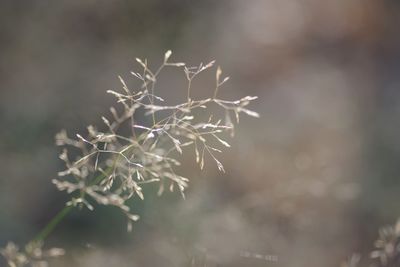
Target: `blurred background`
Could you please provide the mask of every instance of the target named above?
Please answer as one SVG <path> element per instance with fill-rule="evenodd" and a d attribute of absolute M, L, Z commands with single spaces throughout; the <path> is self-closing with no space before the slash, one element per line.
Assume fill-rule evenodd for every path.
<path fill-rule="evenodd" d="M 262 115 L 260 119 L 243 118 L 231 146 L 221 158 L 227 172 L 222 175 L 210 161 L 204 172 L 190 163 L 180 172 L 191 179 L 186 201 L 172 192 L 159 197 L 149 187 L 145 201 L 138 201 L 133 208 L 143 218 L 134 225 L 133 234 L 127 234 L 125 218 L 117 211 L 106 207 L 93 212 L 76 210 L 64 220 L 45 245 L 67 248 L 68 255 L 53 262 L 53 266 L 305 266 L 336 266 L 354 252 L 367 253 L 372 248 L 379 226 L 394 223 L 400 214 L 399 202 L 400 198 L 400 74 L 400 2 L 393 0 L 345 0 L 329 1 L 307 0 L 222 0 L 218 1 L 160 0 L 134 1 L 120 0 L 44 1 L 1 1 L 0 9 L 0 247 L 12 240 L 21 245 L 33 237 L 63 206 L 69 196 L 56 190 L 50 181 L 63 166 L 57 156 L 60 151 L 54 145 L 54 134 L 64 127 L 70 133 L 84 132 L 88 124 L 101 125 L 101 117 L 115 100 L 104 91 L 120 88 L 117 74 L 129 79 L 129 72 L 136 68 L 134 57 L 148 58 L 154 66 L 160 63 L 166 50 L 174 50 L 171 61 L 183 61 L 193 65 L 215 59 L 231 79 L 220 92 L 222 97 L 232 99 L 248 95 L 260 96 L 251 107 Z M 182 97 L 183 89 L 172 84 L 185 77 L 165 75 L 157 91 L 173 101 Z M 213 93 L 213 84 L 206 76 L 196 82 L 196 92 L 206 95 Z M 279 257 L 277 262 L 261 259 L 258 255 Z"/>

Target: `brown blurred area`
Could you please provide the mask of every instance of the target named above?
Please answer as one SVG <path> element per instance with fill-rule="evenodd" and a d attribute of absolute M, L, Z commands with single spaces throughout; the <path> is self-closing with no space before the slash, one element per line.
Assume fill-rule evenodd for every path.
<path fill-rule="evenodd" d="M 231 146 L 221 158 L 228 173 L 220 174 L 210 160 L 203 173 L 190 160 L 181 172 L 192 179 L 187 199 L 183 200 L 176 194 L 168 193 L 160 198 L 149 188 L 148 198 L 133 207 L 143 218 L 135 225 L 133 234 L 126 234 L 124 218 L 109 208 L 99 208 L 96 212 L 76 211 L 63 222 L 49 240 L 49 245 L 66 247 L 69 255 L 55 262 L 54 266 L 319 266 L 336 266 L 354 252 L 366 252 L 372 249 L 379 225 L 392 223 L 399 217 L 400 131 L 400 5 L 399 1 L 353 0 L 322 1 L 312 0 L 281 0 L 161 1 L 88 0 L 84 1 L 1 1 L 0 10 L 0 247 L 10 240 L 22 244 L 31 238 L 64 204 L 68 196 L 57 191 L 50 181 L 62 167 L 57 157 L 58 150 L 54 145 L 54 134 L 64 127 L 71 133 L 83 132 L 87 124 L 100 124 L 102 115 L 114 101 L 104 91 L 120 87 L 117 75 L 128 77 L 135 64 L 134 57 L 148 58 L 154 66 L 161 61 L 165 51 L 172 48 L 174 59 L 193 65 L 215 59 L 231 80 L 220 92 L 229 100 L 250 94 L 260 96 L 252 108 L 261 114 L 261 119 L 243 118 Z M 177 102 L 184 92 L 178 86 L 168 86 L 185 77 L 165 75 L 159 94 Z M 205 95 L 214 91 L 206 76 L 195 85 L 198 94 Z M 277 255 L 277 263 L 262 259 L 257 255 Z M 245 257 L 244 251 L 254 256 Z"/>

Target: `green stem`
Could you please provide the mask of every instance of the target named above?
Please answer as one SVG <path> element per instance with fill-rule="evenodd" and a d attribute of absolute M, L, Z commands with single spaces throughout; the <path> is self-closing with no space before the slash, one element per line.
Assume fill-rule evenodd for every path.
<path fill-rule="evenodd" d="M 62 220 L 73 208 L 73 206 L 65 206 L 62 210 L 58 212 L 48 224 L 44 227 L 34 239 L 34 241 L 38 242 L 43 241 L 50 235 L 55 228 Z"/>
<path fill-rule="evenodd" d="M 33 240 L 35 242 L 39 242 L 43 241 L 52 233 L 55 228 L 64 218 L 74 207 L 75 206 L 66 206 L 54 216 L 36 236 Z M 92 184 L 96 184 L 106 177 L 107 176 L 103 173 L 99 175 L 93 180 Z M 105 171 L 106 173 L 112 169 L 111 167 Z"/>

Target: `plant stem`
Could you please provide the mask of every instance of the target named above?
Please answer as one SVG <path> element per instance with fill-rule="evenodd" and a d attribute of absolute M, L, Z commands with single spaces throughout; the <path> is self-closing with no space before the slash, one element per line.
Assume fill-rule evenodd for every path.
<path fill-rule="evenodd" d="M 47 223 L 44 227 L 36 236 L 33 240 L 35 242 L 39 242 L 43 241 L 52 233 L 55 228 L 64 218 L 74 207 L 74 206 L 70 205 L 72 206 L 66 206 L 61 210 L 51 219 L 49 223 Z M 92 184 L 96 184 L 98 183 L 106 177 L 105 173 L 106 173 L 113 169 L 110 167 L 104 171 L 106 172 L 99 175 L 93 180 Z M 115 161 L 114 164 L 115 166 Z"/>
<path fill-rule="evenodd" d="M 58 212 L 44 228 L 39 233 L 33 240 L 37 242 L 44 241 L 52 232 L 55 228 L 62 220 L 73 208 L 73 206 L 65 206 L 62 210 Z"/>

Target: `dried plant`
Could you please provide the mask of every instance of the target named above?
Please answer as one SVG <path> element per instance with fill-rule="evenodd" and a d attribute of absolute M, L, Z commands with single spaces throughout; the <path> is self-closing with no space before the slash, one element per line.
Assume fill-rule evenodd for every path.
<path fill-rule="evenodd" d="M 172 192 L 176 187 L 183 196 L 189 180 L 176 173 L 176 167 L 180 165 L 179 156 L 185 150 L 191 149 L 197 163 L 203 169 L 207 155 L 213 159 L 221 172 L 225 170 L 215 154 L 222 152 L 220 147 L 231 147 L 224 139 L 225 133 L 233 135 L 234 125 L 231 118 L 234 117 L 239 123 L 239 115 L 243 113 L 255 117 L 260 116 L 255 112 L 247 109 L 247 105 L 258 97 L 248 96 L 235 101 L 218 99 L 219 89 L 230 77 L 223 78 L 220 66 L 216 70 L 216 81 L 214 93 L 211 98 L 197 100 L 192 98 L 191 92 L 193 80 L 202 72 L 213 67 L 214 61 L 194 67 L 189 67 L 184 63 L 173 63 L 169 61 L 172 51 L 166 51 L 162 65 L 154 71 L 149 69 L 147 60 L 135 59 L 141 67 L 141 72 L 131 72 L 134 78 L 139 81 L 139 86 L 133 89 L 129 88 L 124 80 L 119 76 L 123 89 L 119 92 L 111 90 L 106 91 L 115 96 L 120 108 L 111 107 L 109 116 L 102 117 L 104 127 L 87 126 L 87 134 L 77 134 L 75 138 L 70 138 L 65 130 L 56 135 L 56 145 L 64 147 L 59 157 L 65 164 L 66 169 L 58 173 L 59 178 L 52 180 L 58 189 L 73 195 L 66 207 L 36 236 L 34 244 L 41 244 L 63 217 L 75 206 L 86 207 L 93 211 L 93 203 L 118 207 L 126 217 L 128 231 L 132 231 L 132 222 L 139 219 L 138 215 L 131 213 L 127 201 L 136 195 L 143 200 L 142 185 L 152 183 L 158 183 L 158 194 L 162 194 L 166 187 Z M 187 82 L 187 97 L 185 102 L 177 105 L 166 105 L 163 99 L 155 95 L 157 80 L 161 71 L 167 67 L 174 67 L 184 72 Z M 41 266 L 30 260 L 29 253 L 21 253 L 11 242 L 2 253 L 8 261 L 10 266 L 23 266 L 29 262 L 33 266 Z M 222 118 L 216 118 L 210 112 L 211 104 L 221 108 L 224 114 Z M 141 109 L 148 118 L 148 123 L 139 123 L 136 114 Z"/>
<path fill-rule="evenodd" d="M 370 257 L 373 262 L 368 266 L 375 267 L 395 267 L 400 266 L 400 218 L 394 226 L 386 226 L 382 227 L 379 231 L 379 238 L 374 242 L 375 249 L 370 253 Z M 342 265 L 344 267 L 358 267 L 358 264 L 361 258 L 357 255 L 354 255 L 350 260 Z"/>
<path fill-rule="evenodd" d="M 378 266 L 387 266 L 391 267 L 400 265 L 400 218 L 394 226 L 388 226 L 382 227 L 379 231 L 379 238 L 375 242 L 375 250 L 371 252 L 371 258 L 376 259 L 380 262 Z"/>
<path fill-rule="evenodd" d="M 42 250 L 43 242 L 31 242 L 25 247 L 25 251 L 20 251 L 18 247 L 13 242 L 9 242 L 4 249 L 1 249 L 0 252 L 7 260 L 9 266 L 14 267 L 20 267 L 30 265 L 33 267 L 48 267 L 47 259 L 61 256 L 65 253 L 63 249 L 58 248 L 54 248 L 47 250 Z"/>

